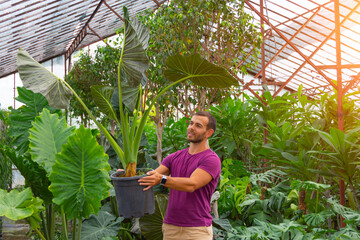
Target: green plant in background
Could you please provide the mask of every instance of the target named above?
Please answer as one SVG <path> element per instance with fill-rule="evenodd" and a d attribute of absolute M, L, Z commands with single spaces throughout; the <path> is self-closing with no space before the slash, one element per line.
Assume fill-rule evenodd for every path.
<path fill-rule="evenodd" d="M 90 87 L 94 85 L 98 85 L 102 84 L 101 72 L 99 68 L 97 68 L 95 63 L 93 59 L 86 52 L 80 51 L 79 55 L 79 59 L 75 62 L 69 73 L 65 79 L 69 84 L 79 95 L 93 115 L 97 116 L 101 114 L 100 113 L 97 107 L 92 99 Z M 81 123 L 85 126 L 89 126 L 89 117 L 87 113 L 79 102 L 75 100 L 71 100 L 69 107 L 69 113 L 74 117 L 80 117 Z"/>
<path fill-rule="evenodd" d="M 248 191 L 250 191 L 249 185 L 250 181 L 249 177 L 250 173 L 245 170 L 243 162 L 235 160 L 227 159 L 222 162 L 222 173 L 220 177 L 219 191 L 221 192 L 220 198 L 218 199 L 218 203 L 219 213 L 222 218 L 227 217 L 234 219 L 236 219 L 241 212 L 241 207 L 238 205 L 245 200 L 245 196 Z"/>
<path fill-rule="evenodd" d="M 287 121 L 277 127 L 274 122 L 268 121 L 268 139 L 269 143 L 265 145 L 261 152 L 269 161 L 286 173 L 294 179 L 299 179 L 303 181 L 315 181 L 316 175 L 319 171 L 319 163 L 316 158 L 318 146 L 320 138 L 317 133 L 310 128 L 301 124 L 293 125 Z M 306 190 L 302 189 L 299 189 L 299 208 L 305 214 L 307 209 L 305 204 Z"/>
<path fill-rule="evenodd" d="M 150 31 L 149 46 L 147 50 L 150 62 L 150 67 L 148 71 L 148 78 L 152 80 L 148 86 L 149 90 L 155 94 L 160 91 L 162 86 L 167 85 L 168 81 L 163 74 L 166 67 L 166 58 L 180 52 L 182 55 L 198 53 L 210 62 L 225 68 L 236 78 L 240 72 L 245 74 L 251 69 L 257 66 L 260 47 L 262 40 L 258 25 L 253 21 L 253 17 L 246 12 L 243 1 L 226 0 L 192 1 L 175 0 L 166 2 L 155 11 L 151 8 L 138 16 Z M 163 95 L 155 105 L 156 115 L 154 119 L 158 137 L 157 160 L 160 164 L 162 153 L 161 145 L 163 130 L 168 118 L 174 118 L 176 111 L 189 118 L 197 110 L 206 110 L 212 105 L 220 102 L 225 96 L 237 92 L 226 89 L 214 89 L 190 85 L 185 82 L 169 89 L 168 93 Z M 247 49 L 252 49 L 251 56 L 246 55 Z M 168 138 L 164 135 L 164 141 Z"/>
<path fill-rule="evenodd" d="M 227 73 L 227 71 L 210 63 L 203 59 L 197 54 L 187 57 L 179 55 L 167 58 L 167 63 L 168 69 L 165 73 L 166 77 L 173 83 L 167 86 L 155 97 L 144 112 L 140 112 L 140 97 L 142 92 L 141 81 L 148 66 L 148 61 L 145 52 L 147 45 L 148 34 L 146 29 L 135 18 L 131 23 L 128 16 L 126 8 L 124 8 L 125 16 L 124 35 L 123 46 L 118 68 L 118 76 L 117 89 L 111 89 L 103 87 L 92 87 L 92 91 L 95 102 L 106 115 L 117 122 L 120 128 L 123 142 L 123 149 L 120 148 L 116 141 L 102 124 L 99 123 L 69 84 L 55 76 L 35 61 L 23 50 L 19 50 L 18 57 L 18 66 L 20 75 L 25 87 L 42 93 L 48 100 L 50 105 L 59 108 L 67 106 L 72 93 L 83 106 L 97 126 L 105 136 L 120 158 L 122 165 L 126 170 L 126 176 L 134 176 L 136 172 L 137 156 L 143 130 L 152 107 L 159 97 L 174 85 L 189 79 L 195 84 L 203 86 L 216 87 L 226 87 L 237 84 L 237 81 Z M 122 103 L 124 103 L 127 109 L 125 109 Z M 118 105 L 118 112 L 115 110 Z"/>
<path fill-rule="evenodd" d="M 7 133 L 8 124 L 9 120 L 9 112 L 5 110 L 1 109 L 0 110 L 0 189 L 6 189 L 11 188 L 12 182 L 12 165 L 10 159 L 7 157 L 6 153 L 6 149 L 11 148 L 11 138 Z"/>
<path fill-rule="evenodd" d="M 15 189 L 9 192 L 9 193 L 5 190 L 0 189 L 0 216 L 4 216 L 14 221 L 22 219 L 26 219 L 29 224 L 30 224 L 31 228 L 37 232 L 41 238 L 45 240 L 43 234 L 38 230 L 40 227 L 39 222 L 40 218 L 39 214 L 44 208 L 42 204 L 43 201 L 39 198 L 35 198 L 29 188 L 27 188 L 20 192 Z"/>
<path fill-rule="evenodd" d="M 234 159 L 238 159 L 242 161 L 247 165 L 249 170 L 256 164 L 255 157 L 253 150 L 258 148 L 256 147 L 262 144 L 261 133 L 256 121 L 256 115 L 253 109 L 253 100 L 244 94 L 245 101 L 241 101 L 240 99 L 236 99 L 227 98 L 222 103 L 217 106 L 211 107 L 210 110 L 217 120 L 219 134 L 215 135 L 214 139 L 211 140 L 214 145 L 212 145 L 216 152 L 220 153 L 220 157 L 231 157 Z"/>
<path fill-rule="evenodd" d="M 350 131 L 345 133 L 340 130 L 336 128 L 331 128 L 329 133 L 322 131 L 318 131 L 321 138 L 325 142 L 327 151 L 320 151 L 323 157 L 318 159 L 325 164 L 326 168 L 332 175 L 344 180 L 349 186 L 353 194 L 356 204 L 358 211 L 360 211 L 360 206 L 358 200 L 354 183 L 358 180 L 359 173 L 360 159 L 359 137 L 358 134 L 359 128 L 356 128 Z"/>

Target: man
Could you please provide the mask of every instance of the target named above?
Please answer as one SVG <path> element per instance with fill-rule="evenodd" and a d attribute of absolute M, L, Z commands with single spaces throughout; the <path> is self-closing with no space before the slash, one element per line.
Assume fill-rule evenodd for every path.
<path fill-rule="evenodd" d="M 190 143 L 189 148 L 178 151 L 166 157 L 158 168 L 147 173 L 149 176 L 139 179 L 139 184 L 147 186 L 144 190 L 148 190 L 151 187 L 160 184 L 170 188 L 170 192 L 167 210 L 163 225 L 163 230 L 164 240 L 173 240 L 177 239 L 186 240 L 211 240 L 213 236 L 212 229 L 212 217 L 210 213 L 211 209 L 210 203 L 211 197 L 217 185 L 221 170 L 221 163 L 219 157 L 208 147 L 208 138 L 213 134 L 216 129 L 216 119 L 208 112 L 198 112 L 192 118 L 187 130 L 187 139 Z"/>

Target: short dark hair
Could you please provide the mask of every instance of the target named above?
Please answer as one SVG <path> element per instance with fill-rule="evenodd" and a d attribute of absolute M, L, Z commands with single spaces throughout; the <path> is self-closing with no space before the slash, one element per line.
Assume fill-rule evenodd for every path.
<path fill-rule="evenodd" d="M 216 118 L 209 112 L 205 111 L 199 111 L 194 114 L 195 115 L 199 116 L 203 116 L 207 117 L 209 121 L 208 122 L 207 127 L 206 125 L 207 129 L 207 130 L 212 129 L 213 129 L 215 133 L 217 122 Z"/>

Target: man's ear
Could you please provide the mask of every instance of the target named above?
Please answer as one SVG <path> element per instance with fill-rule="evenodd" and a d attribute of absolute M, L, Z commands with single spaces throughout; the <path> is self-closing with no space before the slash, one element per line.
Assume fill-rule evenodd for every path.
<path fill-rule="evenodd" d="M 213 129 L 209 129 L 209 131 L 208 129 L 206 135 L 207 137 L 208 138 L 213 135 L 214 131 Z"/>

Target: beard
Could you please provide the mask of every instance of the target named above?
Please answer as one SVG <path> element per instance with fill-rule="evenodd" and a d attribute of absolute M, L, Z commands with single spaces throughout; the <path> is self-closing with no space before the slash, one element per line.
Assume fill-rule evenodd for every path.
<path fill-rule="evenodd" d="M 192 135 L 192 137 L 187 136 L 189 137 L 187 137 L 187 141 L 191 142 L 192 143 L 198 143 L 202 142 L 205 138 L 205 133 L 201 135 Z"/>

